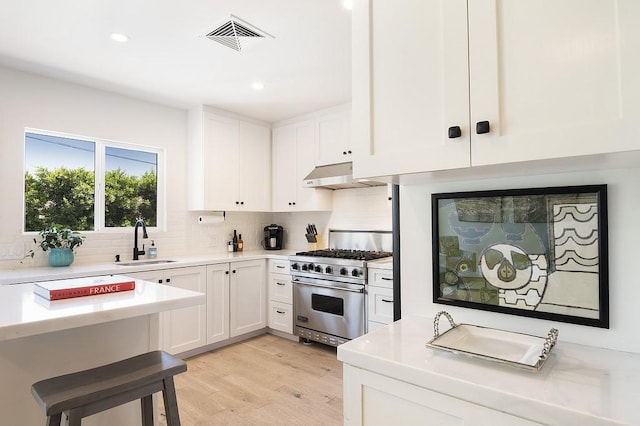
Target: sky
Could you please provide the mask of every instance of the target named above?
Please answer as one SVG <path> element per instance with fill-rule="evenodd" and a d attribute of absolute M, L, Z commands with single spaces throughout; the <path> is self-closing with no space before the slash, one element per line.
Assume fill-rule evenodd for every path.
<path fill-rule="evenodd" d="M 37 167 L 41 166 L 52 169 L 62 166 L 72 169 L 82 167 L 88 170 L 94 170 L 94 154 L 96 146 L 94 142 L 48 135 L 37 134 L 27 132 L 25 138 L 25 170 L 33 173 Z M 119 168 L 124 170 L 130 175 L 141 176 L 148 170 L 156 170 L 157 155 L 153 153 L 112 147 L 106 147 L 106 159 L 105 164 L 107 171 Z"/>

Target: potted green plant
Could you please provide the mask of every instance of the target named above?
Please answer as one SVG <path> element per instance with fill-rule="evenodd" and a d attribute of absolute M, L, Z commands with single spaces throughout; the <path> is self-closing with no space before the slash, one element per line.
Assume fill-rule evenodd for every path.
<path fill-rule="evenodd" d="M 45 228 L 39 234 L 40 240 L 34 237 L 34 242 L 45 252 L 49 251 L 49 264 L 52 266 L 68 266 L 74 261 L 74 249 L 82 245 L 85 237 L 78 232 L 70 229 L 53 225 Z M 35 254 L 31 251 L 31 257 Z"/>

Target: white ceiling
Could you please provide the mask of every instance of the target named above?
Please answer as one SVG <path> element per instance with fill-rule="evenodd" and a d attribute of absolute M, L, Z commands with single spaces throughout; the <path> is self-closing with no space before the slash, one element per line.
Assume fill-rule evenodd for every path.
<path fill-rule="evenodd" d="M 262 120 L 273 122 L 351 101 L 351 56 L 350 11 L 342 8 L 342 0 L 16 0 L 3 0 L 0 12 L 0 64 L 180 108 L 204 104 Z M 206 38 L 207 34 L 228 20 L 232 14 L 274 36 L 251 44 L 246 51 L 238 52 Z M 124 44 L 111 41 L 110 34 L 114 32 L 126 34 L 131 40 Z M 266 87 L 261 92 L 251 88 L 253 81 L 262 81 Z"/>

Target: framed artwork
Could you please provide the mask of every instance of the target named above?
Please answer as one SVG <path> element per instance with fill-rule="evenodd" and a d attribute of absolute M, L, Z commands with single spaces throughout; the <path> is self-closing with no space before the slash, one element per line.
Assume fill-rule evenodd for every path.
<path fill-rule="evenodd" d="M 609 328 L 607 202 L 607 185 L 579 186 L 448 193 L 432 194 L 433 276 L 433 301 L 437 303 L 598 327 Z"/>

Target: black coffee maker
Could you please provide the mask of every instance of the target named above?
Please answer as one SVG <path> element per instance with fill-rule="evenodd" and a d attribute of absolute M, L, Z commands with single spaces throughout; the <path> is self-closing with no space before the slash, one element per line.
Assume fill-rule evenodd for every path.
<path fill-rule="evenodd" d="M 278 250 L 282 249 L 283 243 L 283 226 L 272 224 L 264 227 L 264 240 L 263 245 L 266 250 Z"/>

